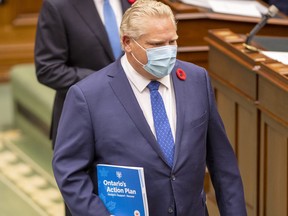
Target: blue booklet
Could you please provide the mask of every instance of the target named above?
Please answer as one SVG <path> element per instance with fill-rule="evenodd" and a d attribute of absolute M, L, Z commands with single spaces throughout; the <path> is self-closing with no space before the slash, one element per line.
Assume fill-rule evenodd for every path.
<path fill-rule="evenodd" d="M 145 184 L 144 173 L 144 169 L 141 167 L 119 166 L 116 165 L 98 164 L 96 168 L 97 172 L 98 180 L 98 191 L 100 199 L 101 199 L 112 216 L 149 216 L 148 207 Z"/>

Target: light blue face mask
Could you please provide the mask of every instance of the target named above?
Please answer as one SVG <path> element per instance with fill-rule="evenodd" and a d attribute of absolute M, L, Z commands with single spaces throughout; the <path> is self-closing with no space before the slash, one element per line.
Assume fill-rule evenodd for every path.
<path fill-rule="evenodd" d="M 174 66 L 176 61 L 177 51 L 177 46 L 175 45 L 169 45 L 158 47 L 144 49 L 140 44 L 134 40 L 138 46 L 140 46 L 144 51 L 145 49 L 148 61 L 146 65 L 145 65 L 138 60 L 132 53 L 132 55 L 138 63 L 142 65 L 145 70 L 154 76 L 158 78 L 161 78 L 170 74 Z"/>

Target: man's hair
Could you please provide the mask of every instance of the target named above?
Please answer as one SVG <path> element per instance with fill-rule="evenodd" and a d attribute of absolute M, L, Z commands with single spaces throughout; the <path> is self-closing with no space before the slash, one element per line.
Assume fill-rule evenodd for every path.
<path fill-rule="evenodd" d="M 136 0 L 136 2 L 124 13 L 121 24 L 120 29 L 120 31 L 121 43 L 124 35 L 132 38 L 137 39 L 142 35 L 145 34 L 145 21 L 146 21 L 152 17 L 166 17 L 170 18 L 176 29 L 176 23 L 174 15 L 170 7 L 163 3 L 155 0 Z"/>

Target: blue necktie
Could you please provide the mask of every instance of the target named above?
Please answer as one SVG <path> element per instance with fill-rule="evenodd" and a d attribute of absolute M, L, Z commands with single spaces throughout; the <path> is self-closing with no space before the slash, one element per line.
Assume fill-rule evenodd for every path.
<path fill-rule="evenodd" d="M 116 18 L 112 8 L 109 2 L 109 0 L 104 0 L 103 8 L 104 18 L 104 22 L 105 26 L 109 39 L 113 52 L 115 59 L 117 59 L 122 53 L 122 51 L 120 43 L 120 38 L 119 34 L 118 29 Z"/>
<path fill-rule="evenodd" d="M 158 90 L 160 83 L 156 81 L 151 81 L 148 85 L 148 87 L 150 91 L 150 96 L 152 109 L 154 124 L 157 140 L 163 152 L 170 167 L 172 167 L 173 163 L 174 153 L 174 141 L 171 130 L 168 118 L 166 112 L 164 104 L 161 96 Z"/>

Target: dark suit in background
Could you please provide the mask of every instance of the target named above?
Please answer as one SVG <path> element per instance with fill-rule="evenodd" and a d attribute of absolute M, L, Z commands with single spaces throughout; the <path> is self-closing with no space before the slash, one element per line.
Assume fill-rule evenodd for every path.
<path fill-rule="evenodd" d="M 274 5 L 283 13 L 287 15 L 288 15 L 288 0 L 263 0 L 270 5 Z"/>
<path fill-rule="evenodd" d="M 41 83 L 55 90 L 56 94 L 53 108 L 53 112 L 50 135 L 52 139 L 52 146 L 54 149 L 54 144 L 56 137 L 58 125 L 67 91 L 69 87 L 90 74 L 102 68 L 115 60 L 113 54 L 105 28 L 96 8 L 95 4 L 93 0 L 44 0 L 42 8 L 40 12 L 36 34 L 35 49 L 35 61 L 37 77 Z M 121 0 L 122 12 L 124 12 L 131 4 L 126 0 Z M 69 211 L 66 207 L 66 215 L 70 215 Z"/>
<path fill-rule="evenodd" d="M 51 88 L 56 90 L 55 102 L 54 102 L 51 133 L 53 145 L 55 140 L 58 124 L 62 110 L 64 100 L 69 87 L 90 74 L 102 68 L 115 60 L 113 54 L 105 28 L 94 4 L 93 0 L 44 0 L 42 8 L 39 17 L 36 35 L 35 50 L 35 59 L 37 78 L 43 84 Z M 127 0 L 121 0 L 122 9 L 123 13 L 131 4 Z"/>

